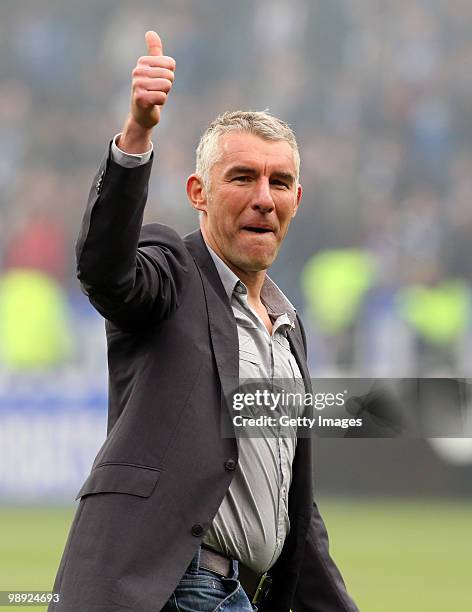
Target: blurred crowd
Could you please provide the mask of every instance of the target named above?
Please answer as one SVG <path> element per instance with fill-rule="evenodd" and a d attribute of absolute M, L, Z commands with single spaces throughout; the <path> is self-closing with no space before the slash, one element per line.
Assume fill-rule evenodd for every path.
<path fill-rule="evenodd" d="M 218 112 L 234 109 L 267 109 L 289 122 L 297 134 L 302 157 L 303 202 L 272 275 L 308 321 L 312 371 L 346 370 L 406 376 L 439 372 L 466 373 L 471 363 L 472 198 L 472 3 L 467 0 L 191 0 L 74 2 L 6 0 L 0 4 L 0 215 L 0 361 L 26 368 L 42 357 L 23 354 L 16 335 L 22 321 L 40 311 L 24 289 L 12 298 L 5 294 L 20 281 L 10 275 L 28 271 L 22 286 L 39 287 L 37 275 L 45 275 L 51 283 L 46 302 L 59 301 L 67 312 L 59 326 L 45 317 L 36 324 L 56 331 L 56 353 L 45 360 L 80 360 L 83 338 L 74 338 L 76 318 L 91 316 L 75 277 L 74 246 L 92 177 L 110 139 L 119 131 L 127 112 L 131 71 L 137 58 L 145 52 L 143 32 L 153 28 L 161 34 L 165 53 L 177 59 L 176 81 L 154 139 L 156 157 L 145 221 L 162 221 L 185 233 L 197 226 L 197 219 L 185 200 L 185 178 L 193 171 L 195 147 L 204 128 Z M 37 333 L 31 328 L 23 345 Z"/>

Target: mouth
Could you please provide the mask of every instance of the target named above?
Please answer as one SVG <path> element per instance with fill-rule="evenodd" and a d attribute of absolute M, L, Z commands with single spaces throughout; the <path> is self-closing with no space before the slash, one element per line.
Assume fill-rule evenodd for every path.
<path fill-rule="evenodd" d="M 274 232 L 273 228 L 269 226 L 250 225 L 242 227 L 242 230 L 250 232 L 257 234 L 273 234 Z"/>

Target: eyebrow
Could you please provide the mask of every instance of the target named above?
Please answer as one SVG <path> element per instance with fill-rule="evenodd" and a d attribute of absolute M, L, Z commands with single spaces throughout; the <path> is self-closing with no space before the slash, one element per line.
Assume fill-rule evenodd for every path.
<path fill-rule="evenodd" d="M 225 173 L 226 176 L 228 176 L 236 174 L 245 174 L 256 175 L 257 171 L 252 168 L 248 166 L 240 165 L 236 166 L 233 166 L 228 169 Z"/>
<path fill-rule="evenodd" d="M 244 174 L 254 176 L 258 175 L 258 171 L 251 167 L 242 165 L 230 167 L 225 173 L 226 177 L 239 174 Z M 295 182 L 295 176 L 291 172 L 277 171 L 271 174 L 271 178 L 277 178 L 287 182 L 291 185 Z"/>

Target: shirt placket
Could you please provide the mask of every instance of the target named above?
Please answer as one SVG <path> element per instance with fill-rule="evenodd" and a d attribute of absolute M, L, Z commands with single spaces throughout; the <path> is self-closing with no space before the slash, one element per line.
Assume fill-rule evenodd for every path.
<path fill-rule="evenodd" d="M 239 302 L 261 330 L 266 341 L 270 359 L 263 365 L 267 370 L 267 377 L 273 387 L 276 373 L 280 379 L 292 377 L 290 363 L 283 364 L 282 351 L 276 346 L 276 334 L 283 334 L 286 324 L 276 320 L 274 321 L 272 336 L 268 331 L 260 317 L 250 308 L 247 298 L 247 292 L 241 282 L 235 286 L 236 297 Z M 275 441 L 277 450 L 279 483 L 276 524 L 276 538 L 273 559 L 277 555 L 284 542 L 283 534 L 288 535 L 288 501 L 287 501 L 291 468 L 286 437 L 280 435 L 280 426 Z"/>
<path fill-rule="evenodd" d="M 287 499 L 289 486 L 290 464 L 288 453 L 287 442 L 284 436 L 280 435 L 280 427 L 277 439 L 279 463 L 279 489 L 276 540 L 276 549 L 274 554 L 278 553 L 280 548 L 283 544 L 282 534 L 288 534 L 286 523 L 288 519 L 288 506 Z M 282 359 L 282 353 L 277 348 L 274 342 L 276 335 L 283 333 L 280 327 L 275 331 L 271 337 L 271 381 L 273 382 L 274 378 L 285 378 L 289 368 L 284 368 L 284 364 L 280 362 L 280 367 L 277 368 L 279 358 Z"/>

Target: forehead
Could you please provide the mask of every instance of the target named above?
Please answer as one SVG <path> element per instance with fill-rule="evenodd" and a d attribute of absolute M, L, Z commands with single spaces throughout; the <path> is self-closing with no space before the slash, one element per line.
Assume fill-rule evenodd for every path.
<path fill-rule="evenodd" d="M 226 134 L 221 135 L 219 139 L 219 154 L 218 161 L 214 164 L 224 171 L 233 165 L 241 165 L 264 169 L 271 171 L 280 171 L 296 173 L 294 157 L 294 152 L 290 144 L 286 141 L 274 141 L 266 140 L 256 135 L 249 133 L 231 132 Z"/>

